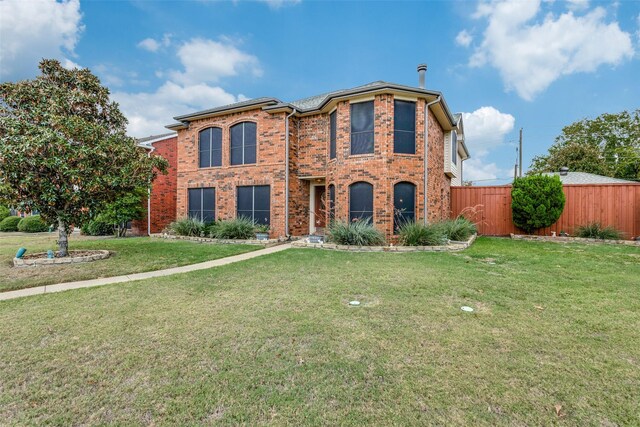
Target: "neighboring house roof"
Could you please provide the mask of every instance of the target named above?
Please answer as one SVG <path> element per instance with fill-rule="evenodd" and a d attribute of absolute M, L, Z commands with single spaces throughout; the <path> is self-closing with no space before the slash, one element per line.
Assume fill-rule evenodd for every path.
<path fill-rule="evenodd" d="M 274 98 L 262 97 L 179 116 L 173 118 L 179 122 L 165 127 L 174 130 L 186 128 L 189 121 L 212 116 L 233 111 L 255 108 L 262 105 L 264 110 L 273 112 L 284 110 L 296 110 L 298 114 L 313 113 L 320 110 L 333 100 L 341 98 L 387 90 L 411 93 L 435 98 L 441 97 L 440 102 L 431 108 L 438 108 L 436 115 L 441 123 L 447 122 L 447 128 L 455 127 L 459 119 L 454 118 L 440 92 L 382 81 L 376 81 L 361 86 L 329 92 L 287 103 Z"/>
<path fill-rule="evenodd" d="M 166 133 L 162 134 L 147 136 L 149 137 L 137 138 L 136 140 L 139 146 L 144 147 L 142 148 L 153 149 L 152 144 L 178 135 L 174 132 L 169 132 L 171 133 Z"/>
<path fill-rule="evenodd" d="M 589 173 L 581 172 L 569 172 L 565 175 L 562 175 L 558 172 L 548 172 L 541 174 L 548 176 L 558 176 L 563 184 L 613 184 L 636 183 L 632 181 L 615 178 Z"/>

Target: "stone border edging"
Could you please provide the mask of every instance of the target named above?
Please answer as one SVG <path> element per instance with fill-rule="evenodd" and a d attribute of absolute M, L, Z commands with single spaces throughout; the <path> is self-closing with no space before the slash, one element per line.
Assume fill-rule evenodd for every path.
<path fill-rule="evenodd" d="M 310 243 L 303 240 L 296 241 L 292 243 L 292 247 L 297 248 L 314 248 L 318 249 L 342 251 L 357 252 L 392 252 L 396 253 L 417 252 L 450 252 L 463 250 L 469 247 L 477 239 L 477 234 L 473 234 L 466 242 L 457 242 L 451 241 L 449 245 L 433 246 L 360 246 L 340 245 L 329 243 Z"/>
<path fill-rule="evenodd" d="M 96 254 L 72 257 L 73 253 L 78 251 L 69 251 L 69 256 L 61 258 L 31 258 L 25 259 L 13 258 L 13 263 L 14 267 L 46 266 L 51 265 L 62 265 L 76 263 L 85 263 L 105 259 L 110 256 L 110 251 L 106 250 L 90 250 Z M 33 254 L 36 255 L 46 255 L 46 252 Z M 80 251 L 83 252 L 90 252 L 88 251 Z"/>
<path fill-rule="evenodd" d="M 594 243 L 614 245 L 640 246 L 640 241 L 626 240 L 617 240 L 599 239 L 589 238 L 569 237 L 555 236 L 557 237 L 548 236 L 526 235 L 518 235 L 511 233 L 510 236 L 512 240 L 539 241 L 543 241 L 561 243 Z"/>
<path fill-rule="evenodd" d="M 237 239 L 218 239 L 202 237 L 186 236 L 163 234 L 152 234 L 151 237 L 173 240 L 181 240 L 192 241 L 200 243 L 232 244 L 239 244 L 258 245 L 266 247 L 269 247 L 284 243 L 284 240 L 274 239 L 265 240 L 249 239 L 245 240 Z"/>

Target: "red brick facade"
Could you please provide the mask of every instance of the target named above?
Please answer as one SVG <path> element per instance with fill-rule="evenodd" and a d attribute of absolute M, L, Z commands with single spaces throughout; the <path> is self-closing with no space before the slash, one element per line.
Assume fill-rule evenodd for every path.
<path fill-rule="evenodd" d="M 358 102 L 347 99 L 336 103 L 337 118 L 336 159 L 329 159 L 329 111 L 315 114 L 295 114 L 289 118 L 289 173 L 289 234 L 295 236 L 309 234 L 311 185 L 316 184 L 326 186 L 335 185 L 336 219 L 347 220 L 349 213 L 349 184 L 363 180 L 374 186 L 374 224 L 389 238 L 393 236 L 394 185 L 405 180 L 416 185 L 416 220 L 424 219 L 424 124 L 426 99 L 416 96 L 416 154 L 394 154 L 394 93 L 378 93 L 362 100 L 374 100 L 374 150 L 372 154 L 350 155 L 350 102 Z M 178 131 L 177 146 L 177 217 L 187 216 L 189 188 L 212 187 L 216 189 L 215 201 L 216 219 L 234 218 L 236 214 L 236 187 L 244 185 L 271 185 L 271 237 L 284 237 L 287 233 L 285 229 L 285 145 L 285 123 L 287 112 L 269 112 L 258 106 L 248 111 L 216 114 L 211 117 L 193 120 Z M 427 190 L 428 220 L 432 221 L 450 217 L 450 178 L 444 174 L 444 129 L 430 108 L 428 134 L 428 179 Z M 243 121 L 251 121 L 257 123 L 257 164 L 237 166 L 230 166 L 230 126 Z M 214 126 L 222 128 L 222 167 L 199 168 L 198 134 L 201 130 Z"/>
<path fill-rule="evenodd" d="M 159 174 L 153 182 L 151 191 L 150 216 L 150 229 L 151 233 L 160 233 L 168 225 L 176 219 L 177 179 L 178 154 L 177 149 L 178 136 L 173 136 L 150 143 L 153 148 L 151 155 L 158 155 L 166 159 L 169 164 L 167 174 Z M 147 208 L 147 201 L 144 200 L 145 217 L 138 221 L 133 221 L 132 225 L 131 234 L 136 235 L 146 235 L 148 227 Z"/>

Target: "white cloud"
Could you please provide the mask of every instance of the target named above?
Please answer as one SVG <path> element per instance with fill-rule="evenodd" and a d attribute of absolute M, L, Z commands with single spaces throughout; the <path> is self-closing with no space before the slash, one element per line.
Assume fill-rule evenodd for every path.
<path fill-rule="evenodd" d="M 488 64 L 498 69 L 507 89 L 516 91 L 522 99 L 531 100 L 561 76 L 582 72 L 593 72 L 600 66 L 606 64 L 614 66 L 634 55 L 630 34 L 621 30 L 617 22 L 606 22 L 606 11 L 601 7 L 597 7 L 583 15 L 577 16 L 571 11 L 555 16 L 549 13 L 542 17 L 540 0 L 522 1 L 501 0 L 489 3 L 481 3 L 474 14 L 475 18 L 487 20 L 488 24 L 481 44 L 470 59 L 470 65 L 477 67 Z"/>
<path fill-rule="evenodd" d="M 567 0 L 569 10 L 574 10 L 574 11 L 587 9 L 589 6 L 589 0 Z"/>
<path fill-rule="evenodd" d="M 465 142 L 472 157 L 464 163 L 464 181 L 488 180 L 510 176 L 509 170 L 498 166 L 493 162 L 489 163 L 486 159 L 489 152 L 494 149 L 505 146 L 505 137 L 514 129 L 515 119 L 511 114 L 503 113 L 491 106 L 484 106 L 470 113 L 462 113 L 465 133 Z"/>
<path fill-rule="evenodd" d="M 141 41 L 137 45 L 137 47 L 146 50 L 150 52 L 156 52 L 162 47 L 168 47 L 171 43 L 171 39 L 172 35 L 166 32 L 160 40 L 158 40 L 151 38 L 147 38 Z"/>
<path fill-rule="evenodd" d="M 248 72 L 254 76 L 259 77 L 263 74 L 258 59 L 254 56 L 242 51 L 235 46 L 231 40 L 227 39 L 216 41 L 206 39 L 196 38 L 183 44 L 178 50 L 177 54 L 185 70 L 171 73 L 172 79 L 187 84 L 204 81 L 217 82 L 220 78 L 235 76 L 242 72 Z"/>
<path fill-rule="evenodd" d="M 137 46 L 142 49 L 152 52 L 155 52 L 160 48 L 161 44 L 157 41 L 154 39 L 150 38 L 146 38 L 138 43 Z"/>
<path fill-rule="evenodd" d="M 39 0 L 35 1 L 15 0 L 0 1 L 0 38 L 2 45 L 0 52 L 0 80 L 14 80 L 32 77 L 37 74 L 37 65 L 42 58 L 54 58 L 60 60 L 68 65 L 72 63 L 66 56 L 74 56 L 74 50 L 83 29 L 81 22 L 82 17 L 79 0 L 64 0 L 60 2 L 53 0 Z"/>
<path fill-rule="evenodd" d="M 228 40 L 215 41 L 203 39 L 194 39 L 183 44 L 178 50 L 177 54 L 184 69 L 182 71 L 160 72 L 155 73 L 160 78 L 169 77 L 155 92 L 126 93 L 121 91 L 113 93 L 113 97 L 120 105 L 121 109 L 129 121 L 128 132 L 133 136 L 139 137 L 166 132 L 164 126 L 170 123 L 174 116 L 227 104 L 248 99 L 242 94 L 234 95 L 217 86 L 210 84 L 218 82 L 220 78 L 234 76 L 246 71 L 257 77 L 262 73 L 258 59 L 254 56 L 240 50 Z"/>
<path fill-rule="evenodd" d="M 268 4 L 269 7 L 273 9 L 278 9 L 284 6 L 289 5 L 295 5 L 299 4 L 302 0 L 257 0 L 260 2 Z"/>
<path fill-rule="evenodd" d="M 461 30 L 458 34 L 455 39 L 456 44 L 457 44 L 464 47 L 468 47 L 471 43 L 473 40 L 473 38 L 470 33 L 466 30 Z"/>

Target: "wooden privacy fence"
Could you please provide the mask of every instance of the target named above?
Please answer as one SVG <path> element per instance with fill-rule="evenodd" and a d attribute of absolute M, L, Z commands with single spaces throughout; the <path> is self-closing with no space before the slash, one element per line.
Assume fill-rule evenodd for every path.
<path fill-rule="evenodd" d="M 558 234 L 562 231 L 572 234 L 577 226 L 597 221 L 604 226 L 612 226 L 624 233 L 626 239 L 640 235 L 640 184 L 595 184 L 593 185 L 563 185 L 566 201 L 564 210 L 558 221 L 550 227 L 538 230 L 535 234 L 550 235 L 553 230 Z M 525 234 L 513 224 L 511 209 L 511 186 L 469 187 L 451 187 L 451 201 L 452 219 L 464 211 L 466 216 L 478 224 L 479 234 L 494 235 Z"/>

